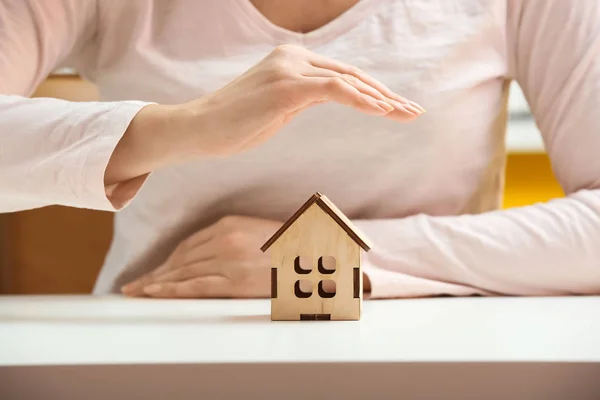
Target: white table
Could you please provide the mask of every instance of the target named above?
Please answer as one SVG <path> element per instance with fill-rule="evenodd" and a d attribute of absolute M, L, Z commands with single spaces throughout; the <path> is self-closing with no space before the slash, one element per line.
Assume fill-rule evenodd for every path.
<path fill-rule="evenodd" d="M 365 301 L 362 320 L 351 322 L 322 321 L 270 322 L 268 300 L 168 300 L 128 299 L 117 296 L 0 296 L 0 398 L 43 398 L 78 399 L 119 398 L 118 393 L 135 393 L 134 398 L 154 399 L 219 398 L 317 398 L 494 398 L 534 399 L 600 398 L 600 297 L 536 298 L 453 298 Z"/>

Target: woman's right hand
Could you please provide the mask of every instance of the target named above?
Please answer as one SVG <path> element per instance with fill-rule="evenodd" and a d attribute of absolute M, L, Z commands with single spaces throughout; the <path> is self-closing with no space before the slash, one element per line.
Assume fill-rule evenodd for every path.
<path fill-rule="evenodd" d="M 181 106 L 189 111 L 191 124 L 189 136 L 198 141 L 191 146 L 202 156 L 225 156 L 235 154 L 256 146 L 266 141 L 296 115 L 310 106 L 327 102 L 335 102 L 351 107 L 368 114 L 384 116 L 402 122 L 412 120 L 425 111 L 422 107 L 394 93 L 379 82 L 358 69 L 314 53 L 304 48 L 292 45 L 283 45 L 278 47 L 251 69 L 221 89 L 204 97 Z"/>
<path fill-rule="evenodd" d="M 394 93 L 378 81 L 356 68 L 314 53 L 304 48 L 292 45 L 283 45 L 278 47 L 251 69 L 222 88 L 197 100 L 178 105 L 147 105 L 136 115 L 114 152 L 105 173 L 105 182 L 107 186 L 132 179 L 166 166 L 201 157 L 222 157 L 239 153 L 265 142 L 296 115 L 310 106 L 328 102 L 337 102 L 368 114 L 384 116 L 402 122 L 410 121 L 425 111 L 422 107 Z"/>

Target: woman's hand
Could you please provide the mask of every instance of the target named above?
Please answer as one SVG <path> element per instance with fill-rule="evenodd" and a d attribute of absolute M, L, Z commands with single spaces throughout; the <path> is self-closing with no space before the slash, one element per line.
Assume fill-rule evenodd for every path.
<path fill-rule="evenodd" d="M 228 216 L 209 227 L 198 232 L 181 243 L 173 252 L 163 265 L 122 288 L 123 294 L 130 296 L 147 296 L 161 298 L 183 298 L 230 297 L 241 298 L 270 296 L 270 256 L 259 249 L 281 225 L 281 222 L 248 217 Z"/>
<path fill-rule="evenodd" d="M 363 113 L 383 116 L 403 122 L 414 119 L 424 111 L 422 107 L 394 93 L 379 82 L 356 68 L 314 53 L 301 47 L 290 45 L 284 45 L 278 47 L 259 63 L 222 89 L 184 106 L 193 115 L 198 115 L 199 123 L 192 126 L 192 134 L 199 140 L 194 146 L 201 155 L 218 156 L 235 154 L 263 143 L 296 115 L 310 106 L 327 102 L 335 102 L 354 108 Z"/>
<path fill-rule="evenodd" d="M 301 47 L 290 45 L 283 45 L 278 47 L 256 65 L 224 87 L 199 99 L 179 105 L 164 105 L 152 104 L 145 107 L 136 115 L 113 153 L 105 174 L 105 184 L 109 185 L 139 177 L 166 166 L 192 160 L 199 157 L 221 157 L 239 153 L 265 142 L 296 115 L 313 105 L 329 102 L 336 102 L 370 115 L 379 115 L 402 122 L 410 121 L 425 111 L 420 106 L 394 93 L 379 82 L 356 68 L 311 52 Z"/>

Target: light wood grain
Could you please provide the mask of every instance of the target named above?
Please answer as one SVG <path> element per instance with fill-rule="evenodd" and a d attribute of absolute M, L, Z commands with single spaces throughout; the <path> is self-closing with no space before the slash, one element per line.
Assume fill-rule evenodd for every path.
<path fill-rule="evenodd" d="M 361 256 L 361 247 L 335 221 L 316 204 L 312 204 L 269 248 L 273 267 L 277 268 L 277 297 L 271 300 L 271 320 L 300 320 L 301 314 L 330 314 L 330 320 L 360 320 L 362 300 L 362 273 L 358 273 L 359 285 L 359 298 L 354 298 L 354 268 L 360 268 Z M 293 290 L 297 280 L 306 280 L 312 283 L 312 295 L 308 298 L 298 298 Z M 320 256 L 333 256 L 336 261 L 335 271 L 331 274 L 319 272 L 318 264 Z M 318 284 L 324 280 L 335 280 L 335 296 L 331 298 L 319 297 Z M 293 264 L 298 256 L 303 256 L 312 262 L 312 270 L 306 274 L 297 274 Z"/>

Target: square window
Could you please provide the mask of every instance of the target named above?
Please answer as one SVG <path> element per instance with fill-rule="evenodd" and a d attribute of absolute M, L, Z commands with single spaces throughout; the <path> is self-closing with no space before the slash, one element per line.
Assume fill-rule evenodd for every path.
<path fill-rule="evenodd" d="M 297 280 L 294 285 L 294 293 L 297 298 L 310 298 L 312 294 L 312 282 L 308 280 L 304 279 L 300 280 Z"/>
<path fill-rule="evenodd" d="M 294 269 L 297 274 L 306 275 L 304 274 L 309 274 L 311 273 L 313 268 L 312 263 L 309 257 L 303 256 L 297 256 L 294 261 Z"/>
<path fill-rule="evenodd" d="M 332 298 L 335 296 L 336 292 L 336 282 L 332 280 L 324 280 L 319 282 L 318 287 L 318 293 L 321 298 Z"/>
<path fill-rule="evenodd" d="M 337 267 L 337 262 L 335 257 L 327 255 L 328 256 L 321 256 L 318 260 L 318 269 L 319 273 L 324 274 L 332 274 L 336 271 Z"/>

